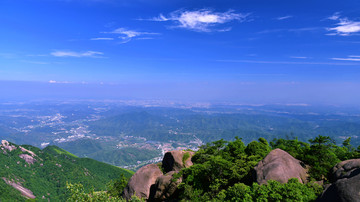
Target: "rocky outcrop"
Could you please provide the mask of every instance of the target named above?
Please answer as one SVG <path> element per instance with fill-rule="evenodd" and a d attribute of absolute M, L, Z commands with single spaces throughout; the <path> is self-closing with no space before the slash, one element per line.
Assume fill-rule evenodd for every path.
<path fill-rule="evenodd" d="M 19 146 L 19 148 L 20 148 L 22 152 L 26 152 L 32 156 L 33 157 L 37 156 L 35 153 L 22 147 L 23 146 Z"/>
<path fill-rule="evenodd" d="M 29 164 L 34 164 L 35 161 L 36 163 L 36 159 L 35 159 L 31 156 L 27 154 L 20 154 L 19 157 L 23 159 Z"/>
<path fill-rule="evenodd" d="M 176 174 L 176 172 L 174 171 L 170 171 L 164 175 L 157 178 L 157 179 L 154 186 L 154 190 L 152 190 L 152 192 L 150 196 L 150 200 L 153 201 L 162 201 L 167 200 L 173 198 L 175 198 L 177 189 L 177 186 L 182 182 L 182 178 L 174 179 L 174 174 Z"/>
<path fill-rule="evenodd" d="M 325 202 L 344 202 L 349 201 L 356 202 L 360 202 L 360 159 L 350 159 L 352 160 L 347 160 L 339 163 L 334 166 L 332 170 L 332 179 L 333 183 L 327 187 L 323 193 L 319 198 L 318 201 Z"/>
<path fill-rule="evenodd" d="M 5 154 L 7 149 L 8 151 L 12 152 L 10 151 L 17 149 L 16 146 L 12 145 L 9 144 L 11 143 L 7 142 L 9 141 L 3 140 L 1 142 L 0 148 L 1 146 L 1 148 L 4 152 Z"/>
<path fill-rule="evenodd" d="M 154 185 L 158 177 L 162 176 L 163 174 L 162 172 L 157 165 L 153 164 L 149 164 L 139 169 L 130 179 L 128 183 L 128 184 L 124 190 L 123 197 L 127 200 L 128 200 L 134 195 L 139 196 L 137 197 L 148 199 L 150 194 L 150 189 L 152 185 Z"/>
<path fill-rule="evenodd" d="M 157 165 L 153 164 L 147 165 L 139 169 L 130 179 L 127 186 L 124 190 L 123 197 L 128 201 L 134 194 L 139 197 L 147 199 L 150 201 L 163 201 L 168 200 L 174 197 L 177 193 L 177 186 L 181 183 L 182 179 L 174 179 L 174 174 L 178 173 L 182 168 L 190 167 L 193 163 L 192 164 L 191 158 L 194 154 L 194 152 L 188 151 L 172 151 L 166 153 L 162 161 L 162 167 L 165 174 L 162 173 Z"/>
<path fill-rule="evenodd" d="M 194 164 L 192 163 L 191 158 L 194 154 L 194 152 L 188 151 L 172 151 L 165 153 L 164 157 L 162 161 L 162 166 L 164 170 L 165 173 L 172 171 L 176 171 L 177 172 L 184 168 L 190 167 L 190 166 Z"/>
<path fill-rule="evenodd" d="M 255 169 L 256 180 L 259 184 L 263 184 L 270 180 L 275 180 L 282 183 L 286 183 L 291 178 L 296 178 L 302 183 L 307 183 L 307 171 L 304 164 L 300 161 L 296 159 L 286 152 L 280 149 L 275 149 L 270 152 L 266 157 L 255 166 L 254 171 Z"/>

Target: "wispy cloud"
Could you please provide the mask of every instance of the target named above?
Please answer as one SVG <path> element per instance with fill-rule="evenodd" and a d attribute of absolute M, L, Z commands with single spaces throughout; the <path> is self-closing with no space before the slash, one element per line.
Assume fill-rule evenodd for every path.
<path fill-rule="evenodd" d="M 326 19 L 332 20 L 336 20 L 340 19 L 340 12 L 337 12 L 335 13 L 331 16 Z"/>
<path fill-rule="evenodd" d="M 49 80 L 48 83 L 55 84 L 55 83 L 68 84 L 72 83 L 74 82 L 65 81 L 61 81 Z"/>
<path fill-rule="evenodd" d="M 91 84 L 88 82 L 83 81 L 81 82 L 77 82 L 67 81 L 63 81 L 49 80 L 48 83 L 53 84 Z"/>
<path fill-rule="evenodd" d="M 272 61 L 254 60 L 216 60 L 217 62 L 236 63 L 247 63 L 266 64 L 276 64 L 295 65 L 337 65 L 346 66 L 359 65 L 359 63 L 349 63 L 331 62 L 303 62 L 285 61 Z"/>
<path fill-rule="evenodd" d="M 181 9 L 173 12 L 166 16 L 161 14 L 157 17 L 146 20 L 162 22 L 169 21 L 174 22 L 175 25 L 171 27 L 186 29 L 199 32 L 203 32 L 222 31 L 222 32 L 231 30 L 231 28 L 223 28 L 219 29 L 215 28 L 216 26 L 231 22 L 232 21 L 237 21 L 244 22 L 250 14 L 235 13 L 232 9 L 226 12 L 215 12 L 210 9 L 203 9 L 191 11 Z"/>
<path fill-rule="evenodd" d="M 110 38 L 101 37 L 97 38 L 92 38 L 89 40 L 114 40 L 114 38 Z"/>
<path fill-rule="evenodd" d="M 155 35 L 160 35 L 160 33 L 146 32 L 142 32 L 128 29 L 124 28 L 119 28 L 109 32 L 104 32 L 102 33 L 111 34 L 115 34 L 119 35 L 117 38 L 121 39 L 120 43 L 126 43 L 132 40 L 133 39 L 152 39 L 154 38 L 148 36 Z"/>
<path fill-rule="evenodd" d="M 299 59 L 308 59 L 308 57 L 302 56 L 290 56 L 290 58 Z"/>
<path fill-rule="evenodd" d="M 33 64 L 44 65 L 51 64 L 49 62 L 37 61 L 22 60 L 21 62 Z"/>
<path fill-rule="evenodd" d="M 333 60 L 348 61 L 353 61 L 360 62 L 360 56 L 355 55 L 351 55 L 346 58 L 330 58 Z"/>
<path fill-rule="evenodd" d="M 360 21 L 352 21 L 345 17 L 341 17 L 339 12 L 338 14 L 338 12 L 333 15 L 327 18 L 330 20 L 338 21 L 338 23 L 336 23 L 335 27 L 329 28 L 326 29 L 329 31 L 331 31 L 331 33 L 326 34 L 329 35 L 333 35 L 348 36 L 356 33 L 360 33 Z"/>
<path fill-rule="evenodd" d="M 260 34 L 264 34 L 280 32 L 295 32 L 293 33 L 306 32 L 316 31 L 324 28 L 318 27 L 305 27 L 301 28 L 297 28 L 281 29 L 274 29 L 264 30 L 256 33 Z"/>
<path fill-rule="evenodd" d="M 52 56 L 59 57 L 102 57 L 100 56 L 104 54 L 102 52 L 94 51 L 79 52 L 67 51 L 55 51 L 50 53 Z"/>
<path fill-rule="evenodd" d="M 0 53 L 0 57 L 3 58 L 9 59 L 14 58 L 18 57 L 17 56 L 16 54 L 10 53 Z"/>
<path fill-rule="evenodd" d="M 290 15 L 286 15 L 288 16 L 283 16 L 275 18 L 277 20 L 283 20 L 288 19 L 294 17 Z"/>

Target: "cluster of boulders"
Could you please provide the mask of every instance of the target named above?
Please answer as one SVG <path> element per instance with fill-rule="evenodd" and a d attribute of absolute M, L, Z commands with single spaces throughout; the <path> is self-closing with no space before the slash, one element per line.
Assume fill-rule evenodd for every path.
<path fill-rule="evenodd" d="M 171 151 L 166 153 L 162 161 L 162 164 L 150 164 L 143 167 L 138 170 L 130 179 L 124 191 L 123 197 L 128 200 L 132 197 L 131 196 L 135 195 L 141 198 L 148 199 L 151 201 L 162 201 L 171 199 L 176 197 L 177 192 L 177 186 L 182 182 L 182 178 L 175 178 L 174 174 L 178 173 L 182 168 L 186 168 L 191 166 L 192 164 L 191 158 L 194 153 L 190 151 Z"/>
<path fill-rule="evenodd" d="M 182 169 L 192 165 L 191 158 L 194 153 L 185 151 L 172 151 L 166 153 L 163 159 L 161 167 L 158 165 L 152 164 L 145 166 L 140 169 L 133 175 L 124 191 L 124 198 L 128 200 L 134 195 L 152 201 L 164 201 L 176 198 L 177 194 L 177 187 L 182 181 L 182 177 L 173 177 L 177 173 Z M 274 149 L 262 160 L 254 167 L 254 181 L 260 184 L 264 184 L 269 180 L 275 180 L 282 183 L 287 183 L 290 178 L 297 178 L 300 183 L 307 183 L 309 167 L 302 162 L 296 159 L 286 152 L 280 149 Z M 360 159 L 354 159 L 338 163 L 333 169 L 332 184 L 325 187 L 326 188 L 322 195 L 319 197 L 318 201 L 360 201 Z M 184 159 L 185 152 L 189 157 L 188 159 Z"/>
<path fill-rule="evenodd" d="M 339 163 L 334 166 L 332 170 L 332 179 L 331 179 L 333 183 L 324 187 L 326 188 L 322 195 L 320 196 L 319 201 L 323 202 L 345 202 L 349 201 L 354 202 L 360 202 L 360 159 L 350 159 L 352 160 L 347 160 Z"/>

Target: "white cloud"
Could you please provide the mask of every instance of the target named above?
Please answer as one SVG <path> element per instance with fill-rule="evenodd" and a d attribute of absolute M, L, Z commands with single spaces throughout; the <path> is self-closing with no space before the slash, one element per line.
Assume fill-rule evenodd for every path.
<path fill-rule="evenodd" d="M 61 81 L 49 80 L 48 83 L 55 84 L 53 83 L 67 84 L 73 83 L 74 82 L 65 81 Z"/>
<path fill-rule="evenodd" d="M 47 142 L 43 142 L 42 144 L 41 142 L 41 147 L 43 148 L 49 145 L 51 143 Z"/>
<path fill-rule="evenodd" d="M 216 60 L 217 62 L 236 63 L 248 63 L 267 64 L 275 64 L 294 65 L 331 65 L 350 66 L 357 66 L 360 64 L 356 63 L 349 63 L 331 62 L 303 62 L 285 61 L 272 61 L 254 60 Z M 331 58 L 334 60 L 335 60 L 335 58 Z M 337 58 L 340 59 L 342 58 Z M 353 59 L 352 61 L 354 61 Z"/>
<path fill-rule="evenodd" d="M 335 13 L 331 16 L 326 19 L 333 20 L 338 20 L 340 17 L 340 12 L 337 12 Z"/>
<path fill-rule="evenodd" d="M 92 38 L 89 40 L 114 40 L 114 38 L 108 38 L 101 37 L 97 38 Z"/>
<path fill-rule="evenodd" d="M 351 55 L 346 58 L 330 58 L 333 60 L 348 61 L 353 61 L 360 62 L 360 56 L 355 55 Z"/>
<path fill-rule="evenodd" d="M 161 14 L 157 17 L 155 17 L 147 20 L 153 21 L 157 21 L 161 22 L 165 21 L 169 21 L 171 19 L 166 18 L 163 14 Z"/>
<path fill-rule="evenodd" d="M 212 28 L 217 25 L 224 24 L 235 20 L 239 21 L 243 21 L 250 15 L 248 14 L 235 13 L 234 11 L 230 10 L 226 12 L 215 12 L 209 9 L 203 9 L 199 10 L 191 11 L 182 10 L 178 10 L 170 13 L 168 17 L 161 14 L 157 17 L 148 20 L 157 21 L 172 21 L 177 24 L 173 27 L 188 29 L 194 31 L 202 32 L 221 31 L 228 31 L 232 28 L 221 29 L 217 30 Z"/>
<path fill-rule="evenodd" d="M 302 56 L 290 56 L 290 58 L 299 59 L 308 59 L 308 57 Z"/>
<path fill-rule="evenodd" d="M 55 51 L 50 53 L 52 56 L 59 57 L 99 57 L 104 54 L 102 52 L 94 51 L 79 52 L 67 51 Z"/>
<path fill-rule="evenodd" d="M 110 32 L 104 32 L 102 33 L 115 34 L 121 35 L 118 38 L 122 40 L 120 43 L 126 43 L 132 40 L 133 39 L 145 39 L 143 38 L 150 39 L 154 39 L 150 37 L 146 37 L 146 36 L 153 35 L 159 35 L 159 33 L 146 32 L 142 32 L 131 30 L 124 28 L 119 28 L 115 30 Z"/>
<path fill-rule="evenodd" d="M 294 17 L 290 15 L 286 15 L 288 16 L 283 16 L 275 18 L 278 20 L 283 20 L 288 19 Z"/>
<path fill-rule="evenodd" d="M 335 27 L 329 28 L 328 27 L 328 31 L 334 31 L 331 33 L 326 34 L 328 35 L 333 35 L 348 36 L 352 34 L 360 32 L 360 21 L 354 21 L 350 20 L 347 18 L 341 18 L 341 17 L 338 12 L 332 16 L 327 19 L 339 21 L 336 25 Z"/>

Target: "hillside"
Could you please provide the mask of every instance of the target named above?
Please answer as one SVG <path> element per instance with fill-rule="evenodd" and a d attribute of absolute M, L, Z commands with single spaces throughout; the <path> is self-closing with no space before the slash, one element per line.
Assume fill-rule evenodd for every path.
<path fill-rule="evenodd" d="M 20 146 L 3 140 L 0 146 L 0 160 L 1 164 L 0 171 L 0 201 L 9 199 L 16 200 L 26 200 L 20 194 L 19 189 L 22 189 L 22 195 L 26 195 L 27 198 L 48 199 L 55 201 L 64 201 L 68 196 L 66 189 L 66 183 L 83 183 L 85 190 L 89 190 L 93 188 L 97 191 L 106 189 L 106 186 L 111 180 L 116 179 L 123 175 L 128 179 L 133 173 L 130 171 L 87 158 L 80 158 L 56 146 L 48 146 L 42 150 L 33 146 L 25 145 Z"/>

